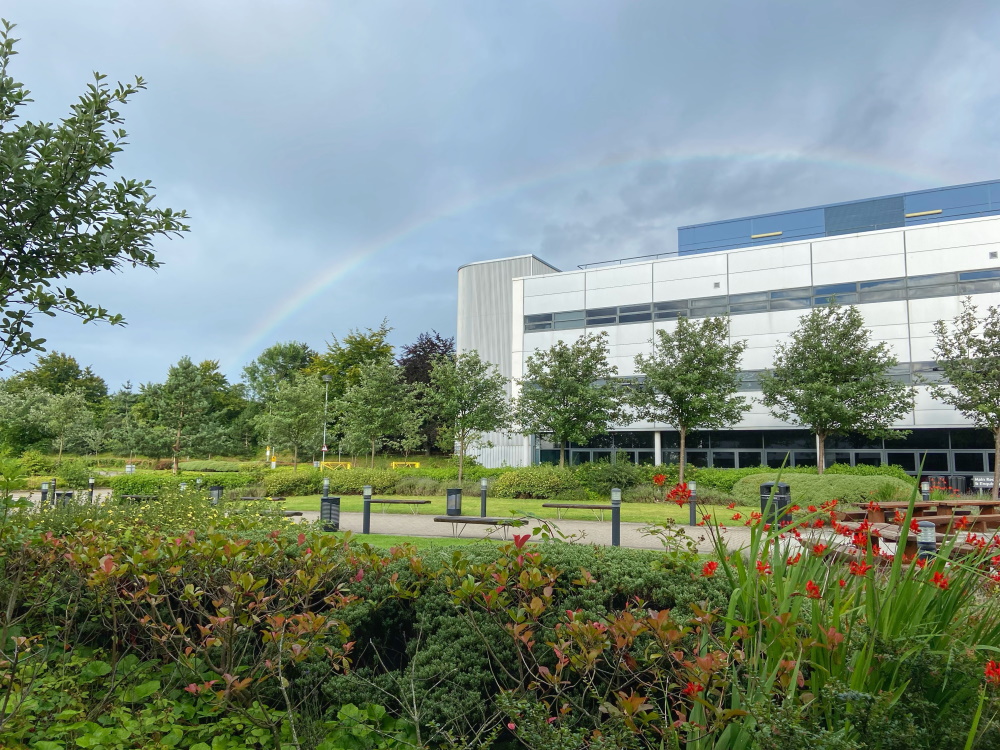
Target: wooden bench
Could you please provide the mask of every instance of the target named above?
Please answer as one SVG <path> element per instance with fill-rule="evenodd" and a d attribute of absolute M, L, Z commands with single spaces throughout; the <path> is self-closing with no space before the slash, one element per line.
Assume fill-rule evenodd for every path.
<path fill-rule="evenodd" d="M 460 536 L 464 530 L 465 525 L 469 524 L 478 525 L 485 525 L 499 527 L 503 530 L 504 539 L 508 539 L 508 531 L 509 527 L 522 525 L 524 521 L 520 519 L 491 517 L 467 516 L 435 516 L 433 520 L 440 523 L 452 523 L 452 536 Z"/>
<path fill-rule="evenodd" d="M 553 508 L 557 509 L 557 518 L 562 519 L 561 513 L 562 509 L 581 509 L 595 511 L 599 511 L 599 513 L 595 513 L 599 518 L 600 521 L 604 522 L 604 511 L 611 510 L 615 507 L 610 505 L 588 504 L 562 503 L 543 503 L 541 507 L 546 508 Z"/>
<path fill-rule="evenodd" d="M 127 500 L 137 502 L 149 501 L 153 501 L 158 500 L 158 495 L 122 495 L 120 499 Z"/>
<path fill-rule="evenodd" d="M 284 497 L 263 497 L 247 496 L 243 496 L 238 499 L 241 501 L 268 501 L 281 502 L 287 499 Z"/>
<path fill-rule="evenodd" d="M 411 514 L 417 514 L 417 507 L 415 506 L 430 504 L 431 500 L 413 500 L 391 499 L 373 499 L 367 502 L 374 504 L 379 504 L 384 506 L 389 505 L 404 505 L 411 506 Z M 385 507 L 383 507 L 381 512 L 385 513 Z"/>
<path fill-rule="evenodd" d="M 283 517 L 303 517 L 303 511 L 288 510 L 283 510 Z"/>
<path fill-rule="evenodd" d="M 1000 514 L 982 514 L 974 516 L 958 512 L 954 514 L 923 516 L 917 516 L 915 520 L 919 522 L 926 521 L 933 523 L 938 530 L 943 528 L 947 530 L 977 531 L 983 532 L 1000 527 Z M 968 520 L 968 524 L 961 528 L 954 527 L 962 519 Z"/>

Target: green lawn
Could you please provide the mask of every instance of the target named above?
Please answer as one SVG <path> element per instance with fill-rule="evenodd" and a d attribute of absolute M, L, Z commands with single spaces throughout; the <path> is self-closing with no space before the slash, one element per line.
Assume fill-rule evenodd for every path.
<path fill-rule="evenodd" d="M 687 522 L 689 512 L 687 506 L 682 508 L 673 503 L 657 504 L 626 503 L 622 505 L 622 522 L 654 523 L 670 519 Z M 516 517 L 526 512 L 544 518 L 557 519 L 557 509 L 541 508 L 542 504 L 549 501 L 497 498 L 488 498 L 487 511 L 489 516 Z M 389 499 L 429 500 L 431 504 L 415 506 L 373 505 L 373 513 L 378 512 L 409 514 L 413 508 L 421 515 L 444 515 L 446 510 L 444 497 L 417 497 L 409 498 L 393 496 Z M 733 513 L 740 512 L 745 519 L 756 507 L 738 507 L 732 511 L 723 506 L 708 506 L 700 506 L 699 513 L 707 513 L 725 524 L 743 522 L 730 522 Z M 284 507 L 289 510 L 319 511 L 320 501 L 319 496 L 288 497 Z M 342 512 L 361 512 L 363 508 L 362 496 L 341 496 L 341 508 Z M 594 510 L 562 510 L 562 519 L 579 520 L 599 520 Z M 463 512 L 467 515 L 479 515 L 480 501 L 478 496 L 463 498 Z M 610 520 L 610 513 L 605 511 L 604 520 Z"/>

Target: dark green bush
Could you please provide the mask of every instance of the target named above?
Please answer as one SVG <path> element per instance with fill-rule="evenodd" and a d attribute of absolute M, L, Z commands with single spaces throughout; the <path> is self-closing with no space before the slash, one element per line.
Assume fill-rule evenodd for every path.
<path fill-rule="evenodd" d="M 574 472 L 577 482 L 583 487 L 601 496 L 609 496 L 611 489 L 616 487 L 624 490 L 637 485 L 640 481 L 641 473 L 638 466 L 627 459 L 613 462 L 605 460 L 582 464 L 576 467 Z"/>
<path fill-rule="evenodd" d="M 578 489 L 580 484 L 572 470 L 547 464 L 509 470 L 497 478 L 492 483 L 491 492 L 495 497 L 538 499 L 548 499 L 563 491 Z"/>
<path fill-rule="evenodd" d="M 51 474 L 54 469 L 54 460 L 50 457 L 36 450 L 27 450 L 22 453 L 20 460 L 25 475 L 29 475 Z"/>
<path fill-rule="evenodd" d="M 207 474 L 191 472 L 180 472 L 176 475 L 164 472 L 137 472 L 131 475 L 123 474 L 109 478 L 108 485 L 116 496 L 127 494 L 132 495 L 154 495 L 166 490 L 178 490 L 181 481 L 193 486 L 198 478 L 201 478 L 205 489 L 212 485 L 218 485 L 228 489 L 249 487 L 255 483 L 255 477 L 249 474 L 241 473 L 236 474 L 224 473 Z"/>

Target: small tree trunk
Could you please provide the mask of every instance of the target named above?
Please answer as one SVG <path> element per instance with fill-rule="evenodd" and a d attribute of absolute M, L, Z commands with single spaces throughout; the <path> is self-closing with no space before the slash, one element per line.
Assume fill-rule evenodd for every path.
<path fill-rule="evenodd" d="M 464 470 L 465 438 L 459 440 L 459 449 L 458 472 L 458 483 L 460 487 L 463 484 Z"/>
<path fill-rule="evenodd" d="M 374 468 L 375 453 L 376 449 L 375 445 L 375 441 L 373 438 L 371 441 L 371 451 L 370 464 L 370 468 Z"/>
<path fill-rule="evenodd" d="M 560 460 L 559 464 L 560 468 L 565 468 L 565 449 L 566 441 L 560 441 Z"/>
<path fill-rule="evenodd" d="M 298 452 L 297 445 L 293 447 L 293 471 L 297 471 L 297 450 Z"/>
<path fill-rule="evenodd" d="M 59 449 L 58 454 L 57 465 L 61 465 L 61 461 L 63 452 L 64 444 L 64 438 L 60 436 L 59 443 Z"/>
<path fill-rule="evenodd" d="M 175 437 L 175 442 L 173 448 L 173 453 L 172 474 L 177 475 L 179 468 L 179 453 L 181 445 L 181 428 L 179 427 L 176 432 Z"/>
<path fill-rule="evenodd" d="M 998 493 L 1000 493 L 1000 426 L 994 432 L 995 451 L 994 456 L 994 471 L 992 497 L 994 501 L 998 501 Z"/>
<path fill-rule="evenodd" d="M 817 458 L 817 471 L 820 476 L 825 472 L 825 444 L 826 434 L 817 431 L 816 436 Z"/>
<path fill-rule="evenodd" d="M 679 432 L 680 440 L 679 444 L 680 448 L 679 471 L 679 483 L 684 485 L 685 479 L 684 479 L 686 464 L 686 435 L 687 429 L 683 427 L 679 427 Z"/>

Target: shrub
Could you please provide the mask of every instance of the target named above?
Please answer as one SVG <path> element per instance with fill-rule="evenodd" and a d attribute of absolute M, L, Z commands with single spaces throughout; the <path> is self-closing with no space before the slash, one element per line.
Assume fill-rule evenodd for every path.
<path fill-rule="evenodd" d="M 560 492 L 579 488 L 579 484 L 572 470 L 544 464 L 510 470 L 493 481 L 492 494 L 497 497 L 535 499 L 548 499 Z"/>
<path fill-rule="evenodd" d="M 37 450 L 28 450 L 21 454 L 20 460 L 23 470 L 26 475 L 32 475 L 51 474 L 54 469 L 54 461 L 49 457 Z"/>
<path fill-rule="evenodd" d="M 125 474 L 110 477 L 108 485 L 116 496 L 127 495 L 155 495 L 165 491 L 178 489 L 181 481 L 193 485 L 198 478 L 202 478 L 205 489 L 212 485 L 218 485 L 227 489 L 248 487 L 255 484 L 255 477 L 249 474 L 241 473 L 202 474 L 191 472 L 181 472 L 176 475 L 163 472 L 137 472 L 131 475 Z"/>
<path fill-rule="evenodd" d="M 844 464 L 833 464 L 825 469 L 825 474 L 849 475 L 862 476 L 891 476 L 911 484 L 912 485 L 916 480 L 901 467 L 896 465 L 884 465 L 878 466 L 860 465 L 852 466 Z"/>
<path fill-rule="evenodd" d="M 183 471 L 218 472 L 238 472 L 242 470 L 241 463 L 229 461 L 205 460 L 196 460 L 194 461 L 185 461 L 179 462 L 179 469 Z"/>
<path fill-rule="evenodd" d="M 624 490 L 638 484 L 640 480 L 640 470 L 632 461 L 627 460 L 612 462 L 605 460 L 582 464 L 575 468 L 574 473 L 577 482 L 583 487 L 601 496 L 608 496 L 611 489 L 616 487 Z"/>
<path fill-rule="evenodd" d="M 441 482 L 428 476 L 403 476 L 396 480 L 395 490 L 396 494 L 408 496 L 436 496 L 442 494 L 444 488 Z"/>
<path fill-rule="evenodd" d="M 793 503 L 803 506 L 811 504 L 816 505 L 834 499 L 853 504 L 866 504 L 870 499 L 870 494 L 877 492 L 884 498 L 887 494 L 901 500 L 908 499 L 913 485 L 889 476 L 869 477 L 842 475 L 826 475 L 782 473 L 780 481 L 789 484 Z M 763 482 L 776 481 L 777 472 L 750 475 L 741 479 L 733 486 L 733 495 L 741 502 L 747 504 L 758 504 L 760 496 L 759 487 Z"/>

